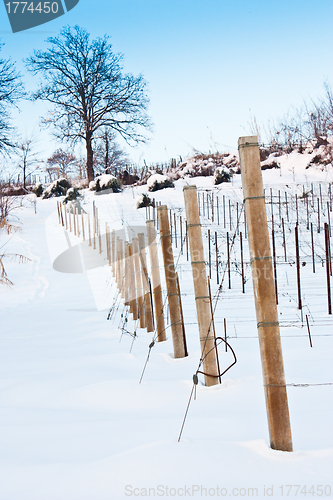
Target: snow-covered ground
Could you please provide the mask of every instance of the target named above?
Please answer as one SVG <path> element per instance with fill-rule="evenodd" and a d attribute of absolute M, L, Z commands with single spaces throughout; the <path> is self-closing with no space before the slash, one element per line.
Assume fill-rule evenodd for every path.
<path fill-rule="evenodd" d="M 32 259 L 28 264 L 7 262 L 6 269 L 14 287 L 0 289 L 1 326 L 0 337 L 0 500 L 118 500 L 130 497 L 204 497 L 308 498 L 333 496 L 332 390 L 332 381 L 332 317 L 328 315 L 325 267 L 320 259 L 324 256 L 323 231 L 317 233 L 317 215 L 310 205 L 310 219 L 315 228 L 316 270 L 313 274 L 305 202 L 299 200 L 302 276 L 303 322 L 298 308 L 293 230 L 296 216 L 294 194 L 314 187 L 317 198 L 321 182 L 323 205 L 320 224 L 327 221 L 328 184 L 333 174 L 312 169 L 304 170 L 301 157 L 292 154 L 281 160 L 281 169 L 263 171 L 270 216 L 270 188 L 274 197 L 277 235 L 279 309 L 286 380 L 288 385 L 288 396 L 294 448 L 293 453 L 270 450 L 247 245 L 242 214 L 240 228 L 244 237 L 246 293 L 242 293 L 239 265 L 239 237 L 237 233 L 232 254 L 232 289 L 228 289 L 226 276 L 216 307 L 216 332 L 223 336 L 223 322 L 226 317 L 229 341 L 237 355 L 237 363 L 223 378 L 222 384 L 209 388 L 199 383 L 195 399 L 191 403 L 181 440 L 177 441 L 192 387 L 192 377 L 201 358 L 191 271 L 184 246 L 181 256 L 179 234 L 174 252 L 180 279 L 189 356 L 183 359 L 173 359 L 170 327 L 167 342 L 154 344 L 140 385 L 139 380 L 145 364 L 152 335 L 138 328 L 136 340 L 121 331 L 123 304 L 115 300 L 118 293 L 104 254 L 96 257 L 96 263 L 83 273 L 58 272 L 53 267 L 54 259 L 82 241 L 57 223 L 56 199 L 37 200 L 37 214 L 28 197 L 15 214 L 21 222 L 22 232 L 0 238 L 6 252 L 18 252 Z M 202 216 L 204 240 L 207 250 L 207 230 L 217 231 L 221 281 L 225 267 L 226 231 L 234 235 L 237 201 L 241 211 L 242 197 L 240 175 L 235 175 L 232 182 L 214 187 L 212 177 L 179 179 L 173 188 L 154 193 L 155 200 L 168 204 L 180 224 L 179 215 L 185 218 L 182 188 L 186 183 L 197 184 L 201 198 L 214 191 L 214 200 L 219 199 L 219 223 Z M 93 200 L 98 208 L 102 231 L 106 222 L 116 230 L 145 225 L 146 209 L 135 210 L 135 200 L 148 187 L 126 188 L 122 193 L 99 195 L 86 191 L 84 209 L 91 214 Z M 286 223 L 287 263 L 283 253 L 277 198 L 279 189 L 282 201 L 287 191 L 290 202 L 288 223 L 284 205 L 281 211 Z M 232 354 L 220 346 L 220 365 L 224 370 L 232 361 Z M 217 293 L 214 244 L 212 240 L 212 292 Z M 222 210 L 223 195 L 227 211 L 230 198 L 233 207 L 231 229 L 228 213 L 224 224 Z M 310 349 L 305 316 L 309 318 L 313 345 Z M 116 309 L 111 320 L 106 319 L 112 303 Z M 136 326 L 129 317 L 127 328 L 132 332 Z"/>

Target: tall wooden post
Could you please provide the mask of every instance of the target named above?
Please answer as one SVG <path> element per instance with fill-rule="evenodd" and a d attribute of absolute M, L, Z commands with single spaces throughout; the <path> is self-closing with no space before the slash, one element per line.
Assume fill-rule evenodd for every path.
<path fill-rule="evenodd" d="M 133 246 L 133 250 L 135 270 L 136 290 L 137 305 L 138 309 L 139 322 L 140 328 L 145 328 L 146 324 L 145 319 L 144 305 L 142 284 L 141 269 L 139 255 L 139 251 L 138 238 L 133 238 L 132 242 Z"/>
<path fill-rule="evenodd" d="M 268 226 L 258 143 L 257 136 L 240 137 L 238 143 L 239 148 L 244 199 L 247 216 L 248 232 L 254 293 L 256 308 L 257 324 L 260 346 L 264 385 L 271 447 L 278 450 L 287 451 L 293 451 L 287 395 L 277 309 L 274 282 L 272 260 L 270 249 Z"/>
<path fill-rule="evenodd" d="M 119 236 L 117 236 L 116 243 L 116 273 L 115 278 L 116 276 L 116 281 L 119 292 L 120 292 L 120 271 L 119 252 Z"/>
<path fill-rule="evenodd" d="M 88 245 L 90 246 L 92 245 L 91 238 L 91 232 L 90 219 L 90 215 L 91 214 L 87 213 L 88 227 Z"/>
<path fill-rule="evenodd" d="M 133 243 L 129 243 L 129 262 L 130 284 L 130 288 L 129 292 L 130 296 L 130 311 L 133 315 L 133 320 L 137 321 L 138 317 L 137 303 L 136 296 L 136 284 L 135 273 L 134 260 Z"/>
<path fill-rule="evenodd" d="M 111 235 L 111 251 L 112 269 L 112 274 L 115 278 L 116 272 L 116 242 L 115 231 L 113 228 Z"/>
<path fill-rule="evenodd" d="M 107 259 L 109 263 L 109 266 L 111 266 L 111 256 L 110 239 L 110 235 L 108 223 L 105 224 L 106 232 L 105 234 L 106 242 Z"/>
<path fill-rule="evenodd" d="M 81 213 L 82 229 L 82 238 L 84 242 L 85 240 L 85 234 L 84 219 L 84 214 L 83 209 L 81 209 Z"/>
<path fill-rule="evenodd" d="M 195 185 L 183 187 L 186 215 L 188 223 L 188 228 L 191 260 L 197 315 L 201 348 L 201 353 L 205 375 L 205 382 L 208 387 L 219 383 L 219 375 L 214 338 L 213 318 L 211 312 L 209 292 L 207 282 L 206 269 L 201 227 L 198 205 L 197 190 Z"/>
<path fill-rule="evenodd" d="M 124 293 L 125 305 L 129 306 L 130 304 L 129 292 L 130 288 L 130 283 L 129 262 L 129 244 L 126 240 L 126 242 L 124 242 Z"/>
<path fill-rule="evenodd" d="M 65 223 L 65 227 L 66 231 L 68 229 L 67 214 L 67 204 L 64 208 Z M 82 212 L 83 214 L 83 211 Z"/>
<path fill-rule="evenodd" d="M 123 298 L 124 298 L 124 250 L 123 241 L 120 237 L 118 240 L 118 255 L 119 275 L 119 290 Z"/>
<path fill-rule="evenodd" d="M 163 301 L 161 283 L 159 267 L 158 257 L 156 236 L 157 236 L 154 225 L 154 220 L 149 220 L 151 221 L 146 221 L 147 229 L 149 250 L 151 266 L 152 286 L 152 290 L 155 309 L 156 329 L 158 341 L 165 341 L 166 337 L 163 308 Z"/>
<path fill-rule="evenodd" d="M 102 245 L 101 234 L 100 225 L 100 221 L 98 218 L 97 223 L 98 238 L 99 244 L 99 252 L 101 255 L 102 251 Z"/>
<path fill-rule="evenodd" d="M 145 238 L 143 233 L 138 234 L 139 251 L 139 255 L 141 266 L 142 280 L 143 284 L 144 300 L 145 318 L 146 322 L 147 332 L 151 332 L 154 331 L 153 317 L 152 312 L 150 291 L 147 264 L 145 244 Z"/>
<path fill-rule="evenodd" d="M 180 302 L 180 298 L 178 290 L 174 262 L 168 213 L 167 206 L 165 205 L 161 205 L 157 209 L 161 242 L 164 264 L 166 283 L 170 315 L 174 354 L 174 358 L 181 358 L 186 356 L 186 349 L 184 344 L 183 327 L 181 319 Z"/>

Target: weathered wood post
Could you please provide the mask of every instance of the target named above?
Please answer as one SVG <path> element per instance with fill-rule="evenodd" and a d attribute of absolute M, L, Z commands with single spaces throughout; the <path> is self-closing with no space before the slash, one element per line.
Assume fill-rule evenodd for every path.
<path fill-rule="evenodd" d="M 110 239 L 110 235 L 108 223 L 105 223 L 105 227 L 106 231 L 105 233 L 106 243 L 107 259 L 110 267 L 111 265 L 111 256 Z"/>
<path fill-rule="evenodd" d="M 123 241 L 121 238 L 117 239 L 118 243 L 117 248 L 117 255 L 119 270 L 118 274 L 119 278 L 118 285 L 119 290 L 123 298 L 124 298 L 124 254 Z"/>
<path fill-rule="evenodd" d="M 66 231 L 68 229 L 67 214 L 67 204 L 64 208 L 65 222 L 65 227 Z"/>
<path fill-rule="evenodd" d="M 140 265 L 139 252 L 138 238 L 133 238 L 132 240 L 135 270 L 136 292 L 137 304 L 138 310 L 139 324 L 140 328 L 145 328 L 146 324 L 145 319 L 144 305 L 143 296 L 142 282 Z"/>
<path fill-rule="evenodd" d="M 185 203 L 186 216 L 188 223 L 189 240 L 191 260 L 197 315 L 201 348 L 201 353 L 205 375 L 205 382 L 208 387 L 219 383 L 219 375 L 214 338 L 214 332 L 213 319 L 211 311 L 209 292 L 207 283 L 206 268 L 198 204 L 197 189 L 195 185 L 184 186 L 183 190 Z"/>
<path fill-rule="evenodd" d="M 130 304 L 130 300 L 129 296 L 130 292 L 130 283 L 129 262 L 129 244 L 126 240 L 126 242 L 124 242 L 124 293 L 125 305 L 129 306 Z"/>
<path fill-rule="evenodd" d="M 154 225 L 154 220 L 149 220 L 151 221 L 146 221 L 148 238 L 148 244 L 151 266 L 152 288 L 153 297 L 155 309 L 156 328 L 157 336 L 159 342 L 166 340 L 165 325 L 164 320 L 163 305 L 163 301 L 161 283 L 159 267 L 156 236 L 157 234 Z"/>
<path fill-rule="evenodd" d="M 139 255 L 141 266 L 142 279 L 144 296 L 145 321 L 146 321 L 147 332 L 151 332 L 154 331 L 153 317 L 151 303 L 151 297 L 150 293 L 148 272 L 147 265 L 146 251 L 145 242 L 145 238 L 143 233 L 139 233 L 138 235 L 139 251 Z"/>
<path fill-rule="evenodd" d="M 84 219 L 84 214 L 83 209 L 81 209 L 81 213 L 82 229 L 82 238 L 84 242 L 85 240 L 85 234 Z"/>
<path fill-rule="evenodd" d="M 133 315 L 133 319 L 135 322 L 138 318 L 138 313 L 136 295 L 136 284 L 135 273 L 134 260 L 133 243 L 129 243 L 129 262 L 130 284 L 130 311 Z"/>
<path fill-rule="evenodd" d="M 116 272 L 116 242 L 115 231 L 113 228 L 111 235 L 111 250 L 112 268 L 112 274 L 115 278 Z"/>
<path fill-rule="evenodd" d="M 98 218 L 97 223 L 98 238 L 99 244 L 99 252 L 101 255 L 102 251 L 102 245 L 101 234 L 100 225 L 100 221 Z"/>
<path fill-rule="evenodd" d="M 73 230 L 75 236 L 76 234 L 76 206 L 75 208 L 73 207 L 72 206 L 73 216 Z"/>
<path fill-rule="evenodd" d="M 172 336 L 174 352 L 174 358 L 181 358 L 186 356 L 186 349 L 184 344 L 183 327 L 181 319 L 180 302 L 180 298 L 178 290 L 174 262 L 168 213 L 167 207 L 166 205 L 162 205 L 157 208 L 157 210 L 163 257 L 166 283 L 170 315 Z"/>
<path fill-rule="evenodd" d="M 91 214 L 87 213 L 88 229 L 88 245 L 90 246 L 92 245 L 91 238 L 91 232 L 90 219 L 90 215 Z"/>
<path fill-rule="evenodd" d="M 257 324 L 260 346 L 263 375 L 271 448 L 284 451 L 293 451 L 288 403 L 285 378 L 274 283 L 272 259 L 270 250 L 269 235 L 261 170 L 258 142 L 256 135 L 248 137 L 240 137 L 238 143 L 239 148 L 244 199 L 247 216 L 248 232 L 251 262 L 253 284 L 256 308 Z"/>

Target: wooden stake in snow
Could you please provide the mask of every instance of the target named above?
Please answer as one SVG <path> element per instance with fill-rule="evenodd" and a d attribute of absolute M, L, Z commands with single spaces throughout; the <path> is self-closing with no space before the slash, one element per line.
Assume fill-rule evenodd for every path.
<path fill-rule="evenodd" d="M 108 224 L 107 222 L 105 225 L 106 232 L 105 233 L 106 243 L 107 259 L 109 263 L 109 266 L 111 266 L 111 259 L 110 238 L 110 234 Z"/>
<path fill-rule="evenodd" d="M 270 444 L 273 449 L 285 451 L 292 451 L 292 441 L 281 342 L 279 328 L 274 282 L 272 259 L 270 250 L 269 235 L 259 152 L 257 136 L 240 137 L 238 143 L 240 155 L 242 181 L 247 220 L 253 284 L 256 307 L 257 323 L 260 345 L 268 422 L 270 437 Z"/>
<path fill-rule="evenodd" d="M 87 214 L 88 220 L 88 239 L 89 243 L 88 243 L 90 247 L 92 245 L 91 238 L 91 232 L 90 219 L 90 215 L 89 213 Z M 69 215 L 70 217 L 70 214 Z"/>
<path fill-rule="evenodd" d="M 139 320 L 139 324 L 140 328 L 145 328 L 146 324 L 145 319 L 144 305 L 142 284 L 141 271 L 139 252 L 138 238 L 133 238 L 132 240 L 135 271 L 136 291 L 137 304 Z"/>
<path fill-rule="evenodd" d="M 219 383 L 219 375 L 214 338 L 213 319 L 211 312 L 209 292 L 207 282 L 206 270 L 202 234 L 198 206 L 197 187 L 192 185 L 183 187 L 186 214 L 188 225 L 189 240 L 195 297 L 201 348 L 201 353 L 205 375 L 205 382 L 208 387 Z"/>
<path fill-rule="evenodd" d="M 75 208 L 73 207 L 72 206 L 73 214 L 73 221 L 74 231 L 74 235 L 76 235 L 76 206 Z"/>
<path fill-rule="evenodd" d="M 163 301 L 161 283 L 159 267 L 157 247 L 157 243 L 156 239 L 157 235 L 154 225 L 154 221 L 150 220 L 151 221 L 146 221 L 148 238 L 148 244 L 150 259 L 151 266 L 152 288 L 153 297 L 155 309 L 156 328 L 157 336 L 159 342 L 166 340 L 166 336 L 164 319 L 163 306 Z"/>
<path fill-rule="evenodd" d="M 124 298 L 124 251 L 123 240 L 119 238 L 118 243 L 118 255 L 119 275 L 119 290 L 123 298 Z"/>
<path fill-rule="evenodd" d="M 101 236 L 100 225 L 100 221 L 98 218 L 97 223 L 98 236 L 99 244 L 99 252 L 101 255 L 102 251 L 102 243 Z"/>
<path fill-rule="evenodd" d="M 115 231 L 113 228 L 111 235 L 111 251 L 112 269 L 112 274 L 115 278 L 116 272 L 116 244 Z"/>
<path fill-rule="evenodd" d="M 154 331 L 153 317 L 151 303 L 151 299 L 148 274 L 146 253 L 145 240 L 144 233 L 138 234 L 139 251 L 139 255 L 141 266 L 142 279 L 144 296 L 144 300 L 145 318 L 146 322 L 147 332 L 151 332 Z"/>
<path fill-rule="evenodd" d="M 129 293 L 130 295 L 130 283 L 129 262 L 129 243 L 126 241 L 124 244 L 124 289 L 125 305 L 129 306 L 130 304 Z"/>
<path fill-rule="evenodd" d="M 129 292 L 130 298 L 130 311 L 133 315 L 133 319 L 135 322 L 138 318 L 138 313 L 136 295 L 136 284 L 135 273 L 134 258 L 133 243 L 129 243 L 129 262 L 130 284 L 130 288 Z"/>
<path fill-rule="evenodd" d="M 67 214 L 67 206 L 64 207 L 65 221 L 65 228 L 67 231 L 68 227 Z"/>
<path fill-rule="evenodd" d="M 186 349 L 184 344 L 183 325 L 181 319 L 180 300 L 177 283 L 172 246 L 168 214 L 167 205 L 162 205 L 157 208 L 163 257 L 169 307 L 174 353 L 174 358 L 181 358 L 186 356 Z"/>
<path fill-rule="evenodd" d="M 82 229 L 82 238 L 84 242 L 85 240 L 85 233 L 84 220 L 84 216 L 83 209 L 81 209 L 81 213 Z"/>

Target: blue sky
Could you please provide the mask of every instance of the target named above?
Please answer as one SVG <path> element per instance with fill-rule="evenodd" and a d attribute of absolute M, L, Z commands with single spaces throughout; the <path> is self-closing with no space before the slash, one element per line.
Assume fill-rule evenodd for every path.
<path fill-rule="evenodd" d="M 193 148 L 203 151 L 227 150 L 236 149 L 239 136 L 249 134 L 251 116 L 255 116 L 258 122 L 264 124 L 284 115 L 294 106 L 300 107 L 304 99 L 316 98 L 322 93 L 324 80 L 333 83 L 333 25 L 333 2 L 329 0 L 250 1 L 244 0 L 93 0 L 80 0 L 79 4 L 71 11 L 58 19 L 37 28 L 14 34 L 11 33 L 4 6 L 0 10 L 0 37 L 5 44 L 1 57 L 11 56 L 23 73 L 24 67 L 20 61 L 35 49 L 46 47 L 45 38 L 58 34 L 62 26 L 77 24 L 87 29 L 93 37 L 110 35 L 114 51 L 123 53 L 125 72 L 142 73 L 148 82 L 150 101 L 149 113 L 154 123 L 154 132 L 148 145 L 128 151 L 134 161 L 163 162 L 172 157 L 187 156 Z M 27 103 L 22 106 L 23 111 L 15 116 L 15 122 L 23 132 L 33 130 L 39 134 L 38 116 L 43 113 L 45 105 Z M 43 131 L 40 135 L 43 154 L 51 153 L 56 146 Z M 25 76 L 30 88 L 34 87 L 35 79 Z"/>

